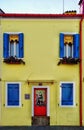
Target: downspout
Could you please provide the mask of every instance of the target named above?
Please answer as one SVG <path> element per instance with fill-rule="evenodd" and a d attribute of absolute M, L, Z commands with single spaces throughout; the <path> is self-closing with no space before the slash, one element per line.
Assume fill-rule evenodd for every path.
<path fill-rule="evenodd" d="M 80 34 L 80 61 L 79 70 L 80 74 L 79 72 L 80 80 L 80 91 L 79 89 L 80 93 L 79 91 L 80 100 L 79 98 L 80 102 L 80 109 L 79 107 L 80 111 L 79 109 L 80 113 L 80 126 L 82 126 L 82 28 L 83 16 L 80 21 L 80 28 L 79 32 Z"/>

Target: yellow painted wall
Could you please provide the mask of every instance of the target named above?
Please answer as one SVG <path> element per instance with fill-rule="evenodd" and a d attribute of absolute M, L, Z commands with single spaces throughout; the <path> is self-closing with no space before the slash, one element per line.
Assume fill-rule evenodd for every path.
<path fill-rule="evenodd" d="M 1 22 L 2 31 L 1 36 L 3 40 L 3 34 L 5 32 L 23 32 L 24 34 L 24 60 L 26 64 L 24 66 L 23 64 L 19 65 L 14 65 L 3 63 L 3 55 L 1 55 L 1 68 L 2 66 L 1 75 L 1 79 L 2 79 L 1 83 L 2 95 L 1 93 L 2 98 L 1 105 L 2 103 L 0 115 L 1 113 L 1 125 L 31 125 L 32 107 L 32 86 L 34 86 L 34 84 L 33 83 L 28 85 L 27 80 L 52 80 L 55 82 L 52 84 L 49 83 L 43 84 L 49 86 L 50 92 L 50 125 L 79 125 L 79 65 L 57 65 L 59 60 L 59 36 L 60 32 L 74 32 L 79 33 L 79 20 L 75 19 L 2 19 Z M 5 96 L 6 91 L 5 86 L 6 82 L 21 82 L 21 104 L 23 104 L 21 108 L 7 108 L 4 106 L 5 102 L 6 94 Z M 59 106 L 60 102 L 60 81 L 68 81 L 75 82 L 75 107 L 71 108 L 63 108 Z M 30 94 L 30 100 L 25 100 L 24 96 L 26 93 Z M 2 39 L 1 41 L 2 49 L 3 47 L 3 41 Z M 38 86 L 38 83 L 35 84 Z"/>

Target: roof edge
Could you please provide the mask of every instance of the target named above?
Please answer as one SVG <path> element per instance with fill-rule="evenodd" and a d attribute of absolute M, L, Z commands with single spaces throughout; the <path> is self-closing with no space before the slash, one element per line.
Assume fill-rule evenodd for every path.
<path fill-rule="evenodd" d="M 84 17 L 84 15 L 82 14 L 24 14 L 10 13 L 6 13 L 4 14 L 0 14 L 0 17 L 5 18 L 66 18 L 70 17 L 68 18 L 75 17 L 73 18 L 80 17 Z"/>

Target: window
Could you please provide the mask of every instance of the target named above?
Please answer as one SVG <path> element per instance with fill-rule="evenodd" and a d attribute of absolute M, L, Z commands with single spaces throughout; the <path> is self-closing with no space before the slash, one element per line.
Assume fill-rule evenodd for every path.
<path fill-rule="evenodd" d="M 71 44 L 64 44 L 64 57 L 68 57 L 66 58 L 70 57 L 73 58 L 73 45 Z"/>
<path fill-rule="evenodd" d="M 67 82 L 62 82 L 60 86 L 60 94 L 61 92 L 60 97 L 60 105 L 63 106 L 69 106 L 67 107 L 71 106 L 74 106 L 74 83 L 70 82 L 71 83 Z"/>
<path fill-rule="evenodd" d="M 21 92 L 20 88 L 21 90 L 20 86 L 21 87 L 20 83 L 14 83 L 10 82 L 12 83 L 7 83 L 6 86 L 6 106 L 11 107 L 17 107 L 21 106 Z"/>
<path fill-rule="evenodd" d="M 12 57 L 19 58 L 23 58 L 24 56 L 24 52 L 23 39 L 23 33 L 16 34 L 4 33 L 3 36 L 3 57 L 6 58 Z"/>
<path fill-rule="evenodd" d="M 63 57 L 70 58 L 68 57 L 73 58 L 79 58 L 79 34 L 68 34 L 60 33 L 60 58 L 65 58 Z"/>
<path fill-rule="evenodd" d="M 15 57 L 19 57 L 19 40 L 18 35 L 10 35 L 9 38 L 10 42 L 9 47 L 9 55 L 11 58 L 11 56 Z"/>

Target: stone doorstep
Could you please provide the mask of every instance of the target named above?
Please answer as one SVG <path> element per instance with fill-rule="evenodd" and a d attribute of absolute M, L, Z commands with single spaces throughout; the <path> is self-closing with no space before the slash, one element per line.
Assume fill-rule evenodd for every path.
<path fill-rule="evenodd" d="M 37 126 L 49 126 L 50 124 L 50 117 L 46 116 L 36 116 L 32 117 L 32 125 Z"/>

